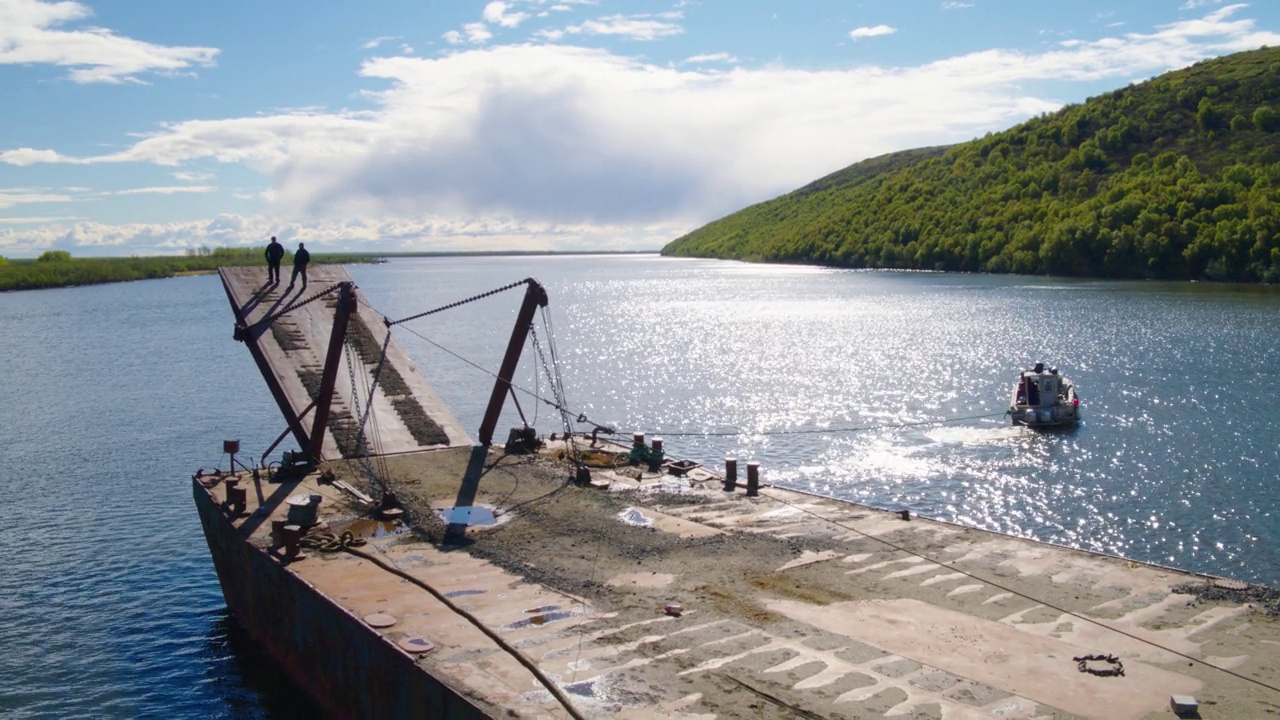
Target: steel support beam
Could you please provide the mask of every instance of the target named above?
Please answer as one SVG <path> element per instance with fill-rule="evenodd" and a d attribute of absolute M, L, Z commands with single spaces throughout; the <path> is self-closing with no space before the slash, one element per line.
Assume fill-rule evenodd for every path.
<path fill-rule="evenodd" d="M 548 298 L 544 287 L 534 279 L 529 278 L 524 281 L 527 285 L 526 293 L 521 307 L 486 410 L 479 433 L 480 445 L 487 446 L 492 444 L 493 434 L 507 394 L 511 392 L 511 381 L 529 333 L 535 311 L 539 307 L 545 307 L 548 303 Z"/>
<path fill-rule="evenodd" d="M 257 333 L 249 332 L 246 315 L 237 303 L 229 280 L 221 267 L 219 273 L 227 296 L 236 317 L 237 332 L 235 337 L 244 342 L 267 385 L 297 443 L 299 448 L 309 447 L 310 436 L 299 417 L 294 411 L 284 390 L 279 383 L 266 355 L 257 343 Z"/>
<path fill-rule="evenodd" d="M 334 317 L 334 321 L 321 379 L 321 384 L 315 404 L 315 412 L 308 452 L 311 459 L 318 462 L 322 459 L 323 441 L 329 417 L 336 381 L 337 370 L 340 364 L 349 318 L 356 309 L 356 299 L 353 282 L 347 281 L 341 283 Z"/>

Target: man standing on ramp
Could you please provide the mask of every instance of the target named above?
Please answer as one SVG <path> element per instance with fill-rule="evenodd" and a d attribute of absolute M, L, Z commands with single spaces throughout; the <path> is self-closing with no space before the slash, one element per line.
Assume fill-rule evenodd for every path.
<path fill-rule="evenodd" d="M 293 264 L 293 271 L 290 283 L 287 290 L 292 288 L 300 275 L 302 282 L 301 289 L 305 291 L 307 284 L 307 280 L 306 269 L 310 259 L 309 253 L 305 248 L 305 243 L 299 243 L 298 250 L 294 253 Z"/>
<path fill-rule="evenodd" d="M 268 283 L 273 285 L 280 283 L 280 264 L 285 251 L 283 245 L 280 244 L 274 235 L 265 251 L 265 256 L 268 267 Z"/>

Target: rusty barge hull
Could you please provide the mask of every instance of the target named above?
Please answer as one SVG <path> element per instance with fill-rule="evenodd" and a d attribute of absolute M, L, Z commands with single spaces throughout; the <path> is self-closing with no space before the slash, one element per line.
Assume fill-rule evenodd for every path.
<path fill-rule="evenodd" d="M 368 624 L 292 572 L 265 551 L 251 544 L 217 503 L 200 483 L 193 480 L 193 496 L 227 606 L 240 624 L 299 688 L 336 718 L 392 718 L 417 717 L 475 719 L 491 716 L 436 678 L 416 667 L 413 656 L 386 642 Z"/>

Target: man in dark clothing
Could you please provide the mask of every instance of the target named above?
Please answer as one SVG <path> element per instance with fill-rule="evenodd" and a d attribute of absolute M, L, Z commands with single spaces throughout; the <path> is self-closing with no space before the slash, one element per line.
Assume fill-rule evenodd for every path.
<path fill-rule="evenodd" d="M 269 281 L 270 284 L 278 284 L 280 281 L 280 264 L 285 251 L 283 246 L 277 241 L 276 237 L 273 236 L 265 251 L 265 257 L 268 265 Z"/>
<path fill-rule="evenodd" d="M 300 275 L 302 282 L 301 289 L 305 291 L 307 284 L 306 268 L 310 258 L 309 253 L 305 248 L 304 243 L 299 243 L 298 248 L 294 255 L 293 262 L 293 271 L 288 288 L 292 288 Z"/>

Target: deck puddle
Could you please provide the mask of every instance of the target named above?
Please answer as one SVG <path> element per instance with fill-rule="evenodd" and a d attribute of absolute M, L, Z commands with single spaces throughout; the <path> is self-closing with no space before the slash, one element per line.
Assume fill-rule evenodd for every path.
<path fill-rule="evenodd" d="M 629 525 L 640 527 L 646 527 L 652 524 L 653 520 L 647 517 L 639 510 L 633 507 L 629 507 L 619 513 L 617 517 L 623 522 Z"/>
<path fill-rule="evenodd" d="M 396 521 L 387 521 L 368 519 L 360 519 L 351 523 L 345 530 L 352 533 L 355 537 L 368 540 L 394 536 L 404 533 L 409 530 L 408 526 Z"/>
<path fill-rule="evenodd" d="M 502 630 L 515 630 L 533 626 L 540 626 L 552 622 L 572 617 L 575 613 L 568 611 L 559 611 L 540 614 L 524 619 L 510 623 L 501 627 Z"/>
<path fill-rule="evenodd" d="M 437 511 L 441 518 L 447 523 L 453 525 L 482 526 L 491 526 L 497 522 L 493 509 L 481 506 L 459 506 L 457 507 L 444 508 Z"/>

